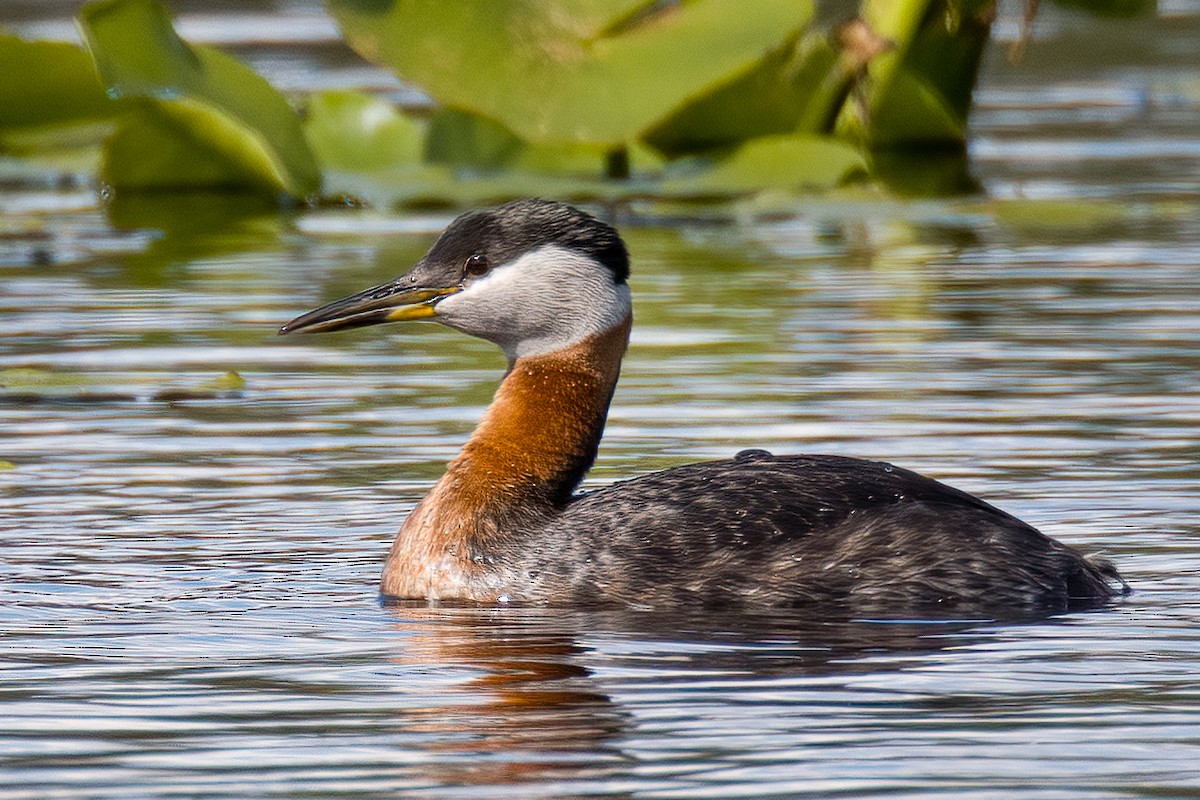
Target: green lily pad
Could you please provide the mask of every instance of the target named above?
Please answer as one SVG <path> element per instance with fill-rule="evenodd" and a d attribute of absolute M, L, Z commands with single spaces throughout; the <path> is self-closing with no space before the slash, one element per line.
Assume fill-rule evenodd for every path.
<path fill-rule="evenodd" d="M 0 152 L 22 157 L 9 166 L 29 175 L 92 174 L 98 163 L 101 143 L 111 133 L 122 104 L 112 101 L 104 92 L 89 56 L 78 46 L 69 43 L 26 41 L 14 36 L 0 34 L 0 76 L 21 75 L 19 80 L 0 79 Z"/>
<path fill-rule="evenodd" d="M 101 404 L 135 402 L 142 396 L 154 401 L 171 402 L 183 400 L 218 400 L 238 397 L 247 383 L 237 372 L 228 372 L 196 387 L 154 386 L 155 376 L 149 375 L 123 383 L 121 389 L 111 389 L 104 375 L 97 373 L 81 374 L 54 372 L 31 368 L 0 369 L 0 394 L 6 401 L 27 404 L 56 404 L 60 403 L 83 404 Z"/>
<path fill-rule="evenodd" d="M 495 203 L 527 196 L 543 196 L 569 200 L 620 199 L 647 188 L 637 183 L 538 173 L 515 169 L 475 174 L 464 180 L 456 170 L 436 165 L 426 165 L 365 173 L 333 172 L 326 174 L 327 191 L 358 198 L 377 208 L 440 206 L 462 207 L 487 203 Z"/>
<path fill-rule="evenodd" d="M 126 120 L 109 145 L 102 177 L 116 188 L 142 189 L 223 187 L 234 186 L 303 196 L 318 190 L 321 177 L 296 115 L 283 97 L 270 84 L 237 60 L 211 48 L 192 47 L 176 35 L 165 7 L 156 0 L 101 0 L 83 7 L 79 23 L 97 68 L 110 95 L 138 99 L 139 111 Z M 157 151 L 152 164 L 144 164 L 137 158 Z"/>
<path fill-rule="evenodd" d="M 634 172 L 627 180 L 607 180 L 594 173 L 591 177 L 548 172 L 537 172 L 521 167 L 477 173 L 464 181 L 455 170 L 430 165 L 369 173 L 332 173 L 326 176 L 329 189 L 364 199 L 376 207 L 438 205 L 460 206 L 496 202 L 526 196 L 547 196 L 576 201 L 610 201 L 652 197 L 723 199 L 774 189 L 793 191 L 833 188 L 866 168 L 864 157 L 852 146 L 827 137 L 790 135 L 755 139 L 715 162 L 711 159 L 680 160 L 664 179 L 655 174 Z M 639 164 L 642 157 L 636 155 L 631 160 Z"/>
<path fill-rule="evenodd" d="M 965 139 L 966 122 L 965 109 L 956 109 L 932 86 L 920 76 L 903 67 L 895 74 L 887 91 L 870 111 L 869 119 L 862 120 L 866 127 L 862 136 L 875 147 L 899 145 L 928 144 L 962 144 Z"/>
<path fill-rule="evenodd" d="M 222 375 L 213 379 L 205 384 L 205 388 L 211 389 L 217 391 L 231 392 L 243 390 L 246 385 L 246 381 L 237 371 L 229 371 Z"/>
<path fill-rule="evenodd" d="M 189 101 L 172 101 L 169 105 L 155 102 L 140 104 L 106 142 L 100 172 L 103 181 L 119 189 L 138 190 L 257 189 L 266 186 L 271 192 L 283 188 L 266 172 L 254 170 L 262 165 L 253 152 L 237 150 L 236 141 L 241 136 L 237 130 L 222 130 L 221 119 L 212 117 L 205 108 Z M 214 144 L 214 140 L 235 142 L 234 152 L 228 152 Z"/>
<path fill-rule="evenodd" d="M 497 121 L 527 142 L 585 143 L 612 148 L 626 143 L 688 100 L 758 63 L 764 55 L 792 37 L 809 20 L 810 0 L 746 0 L 735 7 L 723 0 L 689 0 L 665 5 L 645 0 L 465 0 L 449 3 L 433 0 L 330 0 L 329 6 L 350 45 L 366 58 L 383 63 L 418 85 L 446 107 L 465 109 Z"/>
<path fill-rule="evenodd" d="M 826 189 L 839 185 L 855 174 L 867 170 L 865 159 L 853 146 L 830 138 L 806 135 L 759 137 L 747 143 L 709 168 L 665 181 L 661 187 L 663 194 L 699 197 L 725 197 L 773 189 L 785 190 Z"/>
<path fill-rule="evenodd" d="M 304 129 L 310 145 L 323 168 L 353 171 L 367 171 L 421 162 L 426 133 L 418 123 L 404 116 L 391 104 L 381 99 L 356 91 L 329 91 L 315 94 L 309 101 Z"/>
<path fill-rule="evenodd" d="M 84 387 L 89 385 L 89 380 L 75 373 L 65 373 L 25 367 L 17 367 L 0 370 L 0 388 L 14 390 L 43 390 Z"/>
<path fill-rule="evenodd" d="M 0 80 L 0 149 L 8 144 L 10 149 L 23 150 L 36 144 L 35 136 L 46 132 L 53 137 L 50 142 L 67 140 L 72 145 L 78 144 L 78 136 L 67 136 L 60 129 L 68 127 L 90 131 L 87 140 L 93 140 L 108 129 L 95 123 L 111 118 L 118 110 L 101 85 L 90 58 L 80 47 L 71 44 L 55 42 L 29 42 L 14 36 L 0 34 L 0 75 L 9 77 Z M 24 146 L 12 147 L 14 140 Z"/>
<path fill-rule="evenodd" d="M 498 123 L 470 112 L 446 108 L 434 114 L 430 122 L 425 151 L 428 162 L 458 169 L 461 176 L 472 179 L 506 170 L 550 175 L 575 176 L 587 180 L 605 176 L 609 172 L 611 151 L 594 145 L 575 143 L 527 143 Z M 622 150 L 631 174 L 642 174 L 661 171 L 664 161 L 648 148 L 636 142 Z"/>
<path fill-rule="evenodd" d="M 993 211 L 996 219 L 1000 224 L 1029 233 L 1043 232 L 1054 233 L 1078 233 L 1108 229 L 1130 220 L 1132 215 L 1126 204 L 1099 200 L 1052 199 L 1036 200 L 1023 199 L 995 203 Z"/>
<path fill-rule="evenodd" d="M 607 153 L 603 149 L 587 145 L 530 144 L 521 140 L 498 123 L 463 110 L 439 109 L 424 126 L 404 119 L 406 145 L 396 156 L 373 159 L 370 152 L 340 155 L 325 175 L 326 192 L 355 198 L 376 207 L 435 205 L 458 206 L 538 195 L 580 199 L 609 198 L 645 188 L 646 175 L 660 173 L 663 161 L 645 147 L 635 144 L 627 152 L 633 179 L 619 182 L 604 180 Z M 357 125 L 350 112 L 340 148 L 370 150 L 371 141 L 354 130 Z M 414 151 L 409 133 L 425 128 L 421 154 Z M 363 104 L 364 115 L 382 115 L 383 111 L 367 112 Z M 381 142 L 377 148 L 384 151 L 392 145 Z M 326 145 L 317 145 L 318 154 L 325 152 Z M 309 124 L 319 123 L 315 116 Z"/>
<path fill-rule="evenodd" d="M 664 154 L 673 156 L 735 145 L 754 137 L 790 133 L 826 134 L 830 132 L 834 118 L 850 88 L 852 73 L 824 34 L 813 33 L 788 42 L 764 58 L 750 70 L 690 101 L 644 134 L 643 140 Z"/>
<path fill-rule="evenodd" d="M 431 118 L 427 134 L 425 156 L 430 163 L 457 168 L 492 170 L 509 166 L 517 156 L 523 145 L 521 139 L 499 123 L 468 111 L 451 108 L 437 110 Z"/>

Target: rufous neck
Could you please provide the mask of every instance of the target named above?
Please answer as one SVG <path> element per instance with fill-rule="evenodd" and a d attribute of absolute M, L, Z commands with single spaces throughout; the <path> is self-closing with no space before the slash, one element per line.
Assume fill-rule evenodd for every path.
<path fill-rule="evenodd" d="M 477 512 L 489 508 L 499 512 L 550 511 L 565 504 L 595 459 L 629 335 L 631 317 L 612 328 L 561 349 L 539 355 L 515 359 L 476 430 L 442 480 L 455 487 L 458 499 L 479 504 Z"/>

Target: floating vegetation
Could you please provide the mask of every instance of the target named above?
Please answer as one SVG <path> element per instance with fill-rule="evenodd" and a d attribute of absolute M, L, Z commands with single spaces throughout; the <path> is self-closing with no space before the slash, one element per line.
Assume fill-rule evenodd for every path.
<path fill-rule="evenodd" d="M 187 386 L 124 386 L 116 389 L 98 386 L 100 378 L 84 373 L 53 371 L 31 368 L 10 368 L 0 370 L 0 402 L 10 405 L 137 403 L 141 402 L 164 403 L 195 401 L 227 400 L 241 398 L 247 382 L 239 373 L 231 371 L 197 385 Z"/>
<path fill-rule="evenodd" d="M 862 180 L 904 193 L 968 190 L 963 148 L 978 63 L 995 15 L 995 0 L 864 0 L 855 19 L 827 29 L 816 26 L 812 0 L 748 0 L 735 6 L 718 0 L 554 0 L 465 0 L 456 4 L 431 0 L 328 0 L 348 44 L 367 59 L 387 66 L 437 101 L 436 109 L 403 109 L 377 97 L 351 91 L 321 92 L 289 101 L 249 67 L 216 49 L 191 45 L 177 35 L 161 0 L 98 0 L 82 7 L 78 20 L 87 48 L 0 36 L 0 74 L 27 73 L 30 81 L 0 81 L 0 152 L 23 157 L 90 145 L 99 149 L 97 177 L 117 195 L 153 191 L 223 190 L 313 201 L 331 197 L 376 205 L 463 204 L 529 194 L 604 200 L 636 197 L 726 199 L 778 191 L 804 193 Z M 1068 0 L 1101 13 L 1142 13 L 1149 8 L 1140 0 Z M 902 163 L 915 152 L 922 172 L 938 164 L 943 176 L 912 182 Z"/>

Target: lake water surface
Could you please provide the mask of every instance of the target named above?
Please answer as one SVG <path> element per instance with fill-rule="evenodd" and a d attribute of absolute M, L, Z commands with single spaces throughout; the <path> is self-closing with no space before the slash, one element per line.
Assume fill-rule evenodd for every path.
<path fill-rule="evenodd" d="M 393 531 L 473 428 L 505 365 L 493 347 L 430 324 L 281 340 L 274 329 L 299 311 L 402 272 L 453 215 L 310 210 L 280 214 L 221 197 L 99 203 L 93 190 L 18 178 L 0 191 L 0 637 L 0 797 L 21 798 L 689 798 L 840 797 L 1069 798 L 1200 797 L 1200 58 L 1200 8 L 1176 2 L 1157 20 L 1113 23 L 1047 15 L 1023 65 L 1007 65 L 998 44 L 982 80 L 971 154 L 984 194 L 956 201 L 807 201 L 787 213 L 704 221 L 619 212 L 634 257 L 635 331 L 592 485 L 752 446 L 889 459 L 979 494 L 1068 543 L 1115 559 L 1137 593 L 1107 609 L 1030 622 L 841 622 L 797 614 L 725 615 L 549 609 L 381 606 L 375 587 Z M 290 4 L 293 26 L 197 12 L 184 20 L 199 37 L 230 43 L 281 86 L 389 84 L 330 44 L 328 23 L 312 6 Z M 61 23 L 23 20 L 21 30 L 61 31 Z"/>

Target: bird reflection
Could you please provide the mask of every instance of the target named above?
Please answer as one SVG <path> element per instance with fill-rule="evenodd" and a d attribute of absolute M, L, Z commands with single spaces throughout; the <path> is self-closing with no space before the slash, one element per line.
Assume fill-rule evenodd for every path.
<path fill-rule="evenodd" d="M 491 786 L 553 781 L 600 780 L 627 760 L 615 743 L 627 729 L 628 717 L 594 682 L 588 668 L 579 662 L 586 650 L 575 642 L 576 632 L 556 622 L 548 612 L 509 616 L 506 610 L 459 609 L 445 610 L 420 607 L 391 606 L 400 635 L 394 662 L 451 678 L 428 696 L 429 703 L 403 709 L 403 730 L 428 737 L 424 749 L 439 756 L 428 763 L 426 777 L 443 786 Z"/>
<path fill-rule="evenodd" d="M 961 646 L 982 639 L 991 623 L 965 621 L 953 623 L 881 623 L 840 619 L 791 619 L 784 615 L 730 615 L 670 614 L 616 610 L 585 612 L 540 608 L 432 608 L 398 603 L 387 607 L 395 619 L 394 663 L 415 675 L 410 701 L 399 710 L 401 728 L 429 757 L 417 765 L 422 781 L 443 787 L 511 787 L 551 782 L 571 787 L 554 796 L 591 795 L 602 782 L 609 797 L 614 781 L 638 766 L 628 744 L 637 738 L 639 719 L 649 710 L 670 711 L 672 690 L 685 688 L 694 701 L 708 688 L 730 681 L 725 694 L 760 678 L 766 688 L 778 677 L 827 677 L 901 669 L 950 645 Z M 747 708 L 748 719 L 777 712 L 777 705 Z"/>

